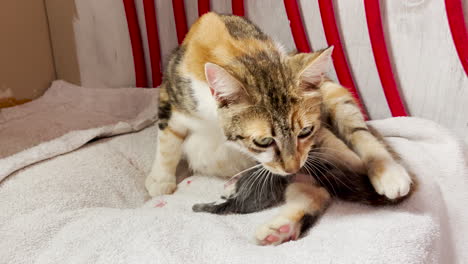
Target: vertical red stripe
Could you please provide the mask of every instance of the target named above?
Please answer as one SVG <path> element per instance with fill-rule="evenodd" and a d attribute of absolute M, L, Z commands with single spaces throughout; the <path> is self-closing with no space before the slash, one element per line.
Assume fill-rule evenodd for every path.
<path fill-rule="evenodd" d="M 400 96 L 394 76 L 389 57 L 385 40 L 380 12 L 380 7 L 379 0 L 364 0 L 365 11 L 370 39 L 376 65 L 383 88 L 392 116 L 407 116 L 407 112 Z"/>
<path fill-rule="evenodd" d="M 299 52 L 311 52 L 311 49 L 308 43 L 304 28 L 302 23 L 301 16 L 298 6 L 297 0 L 284 0 L 284 4 L 289 21 L 293 37 L 296 47 Z"/>
<path fill-rule="evenodd" d="M 129 32 L 130 39 L 132 48 L 132 52 L 134 61 L 135 74 L 136 82 L 136 87 L 146 87 L 148 86 L 147 82 L 146 69 L 142 42 L 140 29 L 138 24 L 136 7 L 133 0 L 123 0 L 124 7 L 126 15 Z"/>
<path fill-rule="evenodd" d="M 244 1 L 245 0 L 232 0 L 232 10 L 234 15 L 241 16 L 245 16 Z"/>
<path fill-rule="evenodd" d="M 449 25 L 454 43 L 461 63 L 465 72 L 468 76 L 468 31 L 464 19 L 463 8 L 461 0 L 445 0 L 446 11 Z"/>
<path fill-rule="evenodd" d="M 175 18 L 176 30 L 179 45 L 183 42 L 185 36 L 188 30 L 186 17 L 185 13 L 185 9 L 184 0 L 172 0 L 174 17 Z"/>
<path fill-rule="evenodd" d="M 334 45 L 334 50 L 332 55 L 335 68 L 339 80 L 341 84 L 349 89 L 358 102 L 362 112 L 365 113 L 364 107 L 361 101 L 348 65 L 338 29 L 336 22 L 334 10 L 333 1 L 331 0 L 318 0 L 322 21 L 323 26 L 328 45 Z"/>
<path fill-rule="evenodd" d="M 156 13 L 155 5 L 154 0 L 143 0 L 144 11 L 145 15 L 145 20 L 147 32 L 148 43 L 150 56 L 151 66 L 152 80 L 153 82 L 152 87 L 158 87 L 161 83 L 162 79 L 161 70 L 161 63 L 160 46 L 158 33 Z"/>
<path fill-rule="evenodd" d="M 201 16 L 206 13 L 209 12 L 210 12 L 210 0 L 198 0 L 198 12 L 199 16 Z"/>

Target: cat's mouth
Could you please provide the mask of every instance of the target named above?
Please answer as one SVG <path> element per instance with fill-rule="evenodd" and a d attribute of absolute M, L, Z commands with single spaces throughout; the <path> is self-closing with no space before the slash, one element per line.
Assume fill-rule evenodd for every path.
<path fill-rule="evenodd" d="M 278 165 L 270 163 L 265 163 L 264 162 L 263 167 L 272 173 L 277 175 L 284 176 L 289 176 L 294 174 L 298 172 L 302 166 L 298 169 L 294 171 L 286 171 Z"/>
<path fill-rule="evenodd" d="M 301 170 L 305 164 L 307 159 L 301 158 L 291 166 L 284 166 L 279 162 L 272 162 L 262 163 L 263 167 L 272 173 L 277 175 L 284 176 L 288 176 L 296 174 L 301 171 Z"/>

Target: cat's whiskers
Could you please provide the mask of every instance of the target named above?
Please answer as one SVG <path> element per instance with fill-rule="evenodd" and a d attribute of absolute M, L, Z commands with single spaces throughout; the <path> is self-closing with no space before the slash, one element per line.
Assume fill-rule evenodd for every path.
<path fill-rule="evenodd" d="M 266 188 L 271 181 L 272 177 L 271 176 L 270 171 L 266 170 L 266 173 L 261 177 L 265 177 L 264 178 L 261 190 L 260 191 L 260 195 L 262 195 L 264 191 L 267 191 Z M 270 190 L 271 192 L 271 187 Z"/>
<path fill-rule="evenodd" d="M 256 175 L 254 180 L 248 187 L 247 191 L 253 191 L 251 190 L 258 191 L 261 185 L 263 180 L 264 180 L 263 176 L 267 171 L 263 166 L 260 170 L 259 168 L 259 173 L 257 174 Z"/>
<path fill-rule="evenodd" d="M 227 179 L 225 183 L 229 182 L 230 181 L 241 174 L 251 170 L 259 167 L 263 165 L 262 164 L 259 164 L 252 166 L 237 173 L 232 176 L 228 179 Z"/>
<path fill-rule="evenodd" d="M 314 177 L 311 175 L 318 170 L 310 164 L 309 164 L 307 160 L 303 167 L 305 169 L 308 174 L 308 176 Z M 319 177 L 318 180 L 322 185 L 324 184 Z M 322 173 L 321 171 L 318 172 Z"/>
<path fill-rule="evenodd" d="M 316 156 L 309 156 L 310 159 L 310 157 L 312 158 L 311 162 L 315 161 L 318 166 L 324 166 L 320 163 L 324 162 L 334 167 L 343 177 L 349 181 L 349 179 L 345 173 L 339 168 L 334 164 L 328 160 L 322 157 Z M 341 182 L 344 186 L 351 190 L 353 189 L 350 187 L 338 177 L 332 173 L 330 173 L 330 174 L 336 182 L 337 181 Z M 323 153 L 315 153 L 318 154 L 325 154 Z M 353 173 L 355 172 L 351 171 L 349 172 Z"/>
<path fill-rule="evenodd" d="M 351 190 L 352 190 L 352 188 L 344 182 L 342 181 L 340 177 L 339 177 L 333 173 L 330 173 L 330 174 L 335 181 L 335 182 L 339 181 L 341 183 L 346 187 Z M 335 168 L 339 171 L 337 172 L 341 174 L 340 175 L 344 177 L 344 179 L 348 179 L 346 174 L 340 169 L 336 167 Z M 319 162 L 318 162 L 320 165 L 322 161 L 323 163 L 323 159 L 317 157 L 317 158 Z"/>
<path fill-rule="evenodd" d="M 269 179 L 270 193 L 274 193 L 276 186 L 274 183 L 274 179 L 273 174 L 269 171 L 268 175 Z"/>
<path fill-rule="evenodd" d="M 313 159 L 311 160 L 316 162 L 316 164 L 325 170 L 330 170 L 324 165 L 326 164 L 330 165 L 337 170 L 340 174 L 344 176 L 344 178 L 348 179 L 347 175 L 339 168 L 334 164 L 325 158 L 316 155 L 309 158 Z M 330 174 L 334 177 L 336 176 L 334 174 Z"/>
<path fill-rule="evenodd" d="M 245 192 L 250 192 L 254 190 L 256 191 L 259 188 L 261 180 L 262 180 L 262 176 L 265 172 L 265 168 L 263 167 L 261 168 L 253 174 L 252 174 L 250 179 L 249 180 L 248 184 L 244 185 L 245 189 Z M 256 200 L 253 202 L 257 202 L 257 200 Z M 255 199 L 258 199 L 258 195 L 257 198 Z M 245 203 L 245 201 L 242 202 Z"/>
<path fill-rule="evenodd" d="M 302 169 L 302 168 L 306 170 L 307 176 L 312 176 L 305 179 L 309 180 L 312 184 L 314 182 L 312 174 L 312 171 L 310 167 L 309 169 L 309 164 L 306 163 L 301 169 Z M 319 181 L 323 184 L 320 180 Z"/>
<path fill-rule="evenodd" d="M 316 174 L 314 174 L 318 176 L 314 179 L 317 179 L 323 186 L 327 186 L 326 185 L 322 180 L 320 176 L 324 176 L 324 172 L 319 168 L 318 168 L 314 165 L 312 161 L 308 161 L 307 163 L 306 161 L 306 166 L 308 166 L 310 170 L 308 170 L 309 172 L 309 174 L 312 178 L 312 172 L 319 172 L 320 174 L 321 175 Z M 337 193 L 330 181 L 329 181 L 327 177 L 324 177 L 330 185 L 334 194 L 337 195 Z"/>
<path fill-rule="evenodd" d="M 330 151 L 339 152 L 338 150 L 332 148 L 326 147 L 317 147 L 319 148 L 314 148 L 308 155 L 310 156 L 312 152 L 315 155 L 323 155 L 328 157 L 337 163 L 345 167 L 349 170 L 349 172 L 355 175 L 358 175 L 349 165 L 344 162 L 341 161 L 332 155 L 328 153 L 321 152 L 317 152 L 317 150 L 326 150 Z M 334 165 L 333 163 L 327 160 L 330 164 Z"/>
<path fill-rule="evenodd" d="M 264 176 L 268 174 L 268 170 L 264 169 L 263 173 L 258 177 L 262 178 L 260 180 L 260 184 L 258 186 L 258 190 L 259 190 L 256 197 L 257 197 L 257 200 L 261 199 L 263 192 L 263 191 L 267 177 Z M 259 200 L 258 202 L 260 202 Z M 257 188 L 256 189 L 257 191 Z"/>
<path fill-rule="evenodd" d="M 241 185 L 239 190 L 236 190 L 236 193 L 248 192 L 253 185 L 254 187 L 255 182 L 259 179 L 258 175 L 263 171 L 263 168 L 261 168 L 251 174 L 247 180 Z M 241 207 L 244 207 L 245 202 L 246 202 L 245 200 L 241 200 L 242 202 Z"/>
<path fill-rule="evenodd" d="M 250 175 L 250 176 L 245 183 L 241 186 L 242 190 L 244 190 L 244 189 L 248 191 L 254 184 L 258 179 L 258 175 L 262 172 L 263 168 L 261 168 Z"/>
<path fill-rule="evenodd" d="M 308 159 L 313 159 L 311 160 L 316 161 L 316 164 L 321 166 L 324 170 L 327 170 L 323 163 L 328 164 L 332 166 L 336 169 L 347 179 L 347 177 L 345 173 L 338 167 L 332 162 L 324 157 L 320 157 L 320 155 L 328 156 L 325 154 L 327 153 L 314 152 L 313 155 L 310 152 Z M 330 158 L 335 159 L 329 153 L 328 155 Z M 351 173 L 355 174 L 352 170 L 348 167 Z M 347 165 L 343 164 L 341 164 L 345 166 Z"/>
<path fill-rule="evenodd" d="M 311 170 L 316 171 L 318 170 L 320 172 L 321 176 L 325 176 L 323 171 L 318 167 L 314 166 L 316 165 L 318 166 L 319 164 L 314 160 L 307 159 L 306 163 L 314 169 Z M 334 194 L 337 195 L 337 193 L 333 186 L 333 185 L 330 180 L 326 177 L 323 178 L 330 184 L 330 185 Z M 317 177 L 322 184 L 325 185 L 320 179 L 320 177 Z"/>

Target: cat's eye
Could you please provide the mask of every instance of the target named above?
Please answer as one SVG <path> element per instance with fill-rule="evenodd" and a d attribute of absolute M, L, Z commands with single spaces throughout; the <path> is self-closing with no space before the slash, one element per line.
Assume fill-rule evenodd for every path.
<path fill-rule="evenodd" d="M 274 141 L 275 140 L 271 137 L 265 137 L 263 138 L 255 139 L 253 140 L 254 144 L 258 146 L 259 147 L 265 148 L 271 146 Z"/>
<path fill-rule="evenodd" d="M 313 131 L 314 127 L 312 126 L 307 126 L 309 127 L 305 127 L 299 132 L 298 137 L 300 138 L 304 138 L 310 135 Z"/>

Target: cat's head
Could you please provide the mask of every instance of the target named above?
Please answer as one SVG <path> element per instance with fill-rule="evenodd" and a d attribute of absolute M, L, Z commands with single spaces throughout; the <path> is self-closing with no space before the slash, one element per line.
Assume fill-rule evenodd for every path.
<path fill-rule="evenodd" d="M 316 140 L 321 124 L 322 96 L 318 87 L 324 79 L 324 74 L 330 69 L 332 47 L 322 51 L 313 53 L 301 53 L 293 55 L 285 55 L 279 52 L 259 52 L 255 54 L 240 57 L 234 62 L 223 67 L 210 63 L 205 64 L 205 75 L 212 92 L 218 103 L 218 112 L 221 123 L 228 141 L 263 164 L 265 168 L 276 174 L 287 175 L 297 172 L 304 164 L 308 157 L 308 153 Z"/>

